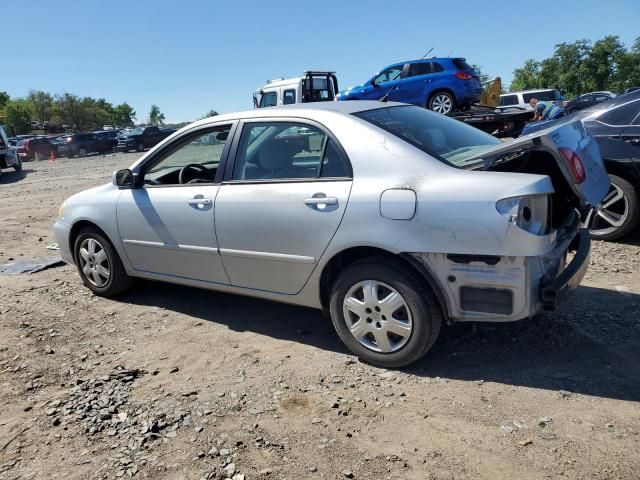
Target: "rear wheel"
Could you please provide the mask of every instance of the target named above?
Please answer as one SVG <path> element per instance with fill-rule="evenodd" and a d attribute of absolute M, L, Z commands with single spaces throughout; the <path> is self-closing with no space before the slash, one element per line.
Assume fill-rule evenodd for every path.
<path fill-rule="evenodd" d="M 13 167 L 16 172 L 20 172 L 22 169 L 22 161 L 18 155 L 16 158 L 17 162 Z"/>
<path fill-rule="evenodd" d="M 87 156 L 88 152 L 86 148 L 84 147 L 80 147 L 78 150 L 78 154 L 77 152 L 78 157 L 83 157 Z"/>
<path fill-rule="evenodd" d="M 139 142 L 136 147 L 136 151 L 139 152 L 143 152 L 144 150 L 144 144 L 141 142 Z"/>
<path fill-rule="evenodd" d="M 452 94 L 447 92 L 441 91 L 439 92 L 435 92 L 430 98 L 427 104 L 427 106 L 429 109 L 442 114 L 447 115 L 455 110 L 455 100 Z"/>
<path fill-rule="evenodd" d="M 100 232 L 94 228 L 87 228 L 82 230 L 76 239 L 74 246 L 74 254 L 78 271 L 85 285 L 97 295 L 108 297 L 123 292 L 131 286 L 132 280 L 126 273 L 119 256 L 110 241 Z"/>
<path fill-rule="evenodd" d="M 418 360 L 431 348 L 439 333 L 443 319 L 443 314 L 433 294 L 419 275 L 402 264 L 391 259 L 379 257 L 363 260 L 350 265 L 339 276 L 333 286 L 330 307 L 331 318 L 338 335 L 349 349 L 366 362 L 383 367 L 396 368 L 408 365 Z"/>
<path fill-rule="evenodd" d="M 604 198 L 599 207 L 591 211 L 586 221 L 590 229 L 591 236 L 596 239 L 605 240 L 616 240 L 621 238 L 632 231 L 636 226 L 640 218 L 640 211 L 638 207 L 638 198 L 637 193 L 633 185 L 624 178 L 614 175 L 609 175 L 611 182 L 611 187 L 608 193 Z"/>

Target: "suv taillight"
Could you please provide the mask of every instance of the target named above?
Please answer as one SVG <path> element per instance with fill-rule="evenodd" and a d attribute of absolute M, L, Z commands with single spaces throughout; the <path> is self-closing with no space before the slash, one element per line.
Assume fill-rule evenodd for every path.
<path fill-rule="evenodd" d="M 583 164 L 580 158 L 577 153 L 567 148 L 560 148 L 559 150 L 560 152 L 566 160 L 569 166 L 575 182 L 577 184 L 583 183 L 586 178 L 586 172 Z"/>
<path fill-rule="evenodd" d="M 470 80 L 472 77 L 472 75 L 464 71 L 459 71 L 455 73 L 455 77 L 462 80 Z"/>

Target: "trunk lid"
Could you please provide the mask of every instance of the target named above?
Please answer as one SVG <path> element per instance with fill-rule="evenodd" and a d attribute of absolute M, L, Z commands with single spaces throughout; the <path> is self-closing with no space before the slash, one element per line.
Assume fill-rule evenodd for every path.
<path fill-rule="evenodd" d="M 583 205 L 597 206 L 607 193 L 610 187 L 610 181 L 602 160 L 597 142 L 586 130 L 580 120 L 562 122 L 551 127 L 497 146 L 474 157 L 483 162 L 482 168 L 486 170 L 519 171 L 526 174 L 526 170 L 521 169 L 523 156 L 528 156 L 533 152 L 545 151 L 552 155 L 567 184 Z M 584 180 L 580 182 L 576 178 L 575 171 L 561 149 L 575 153 L 580 160 L 584 171 Z M 532 171 L 531 173 L 546 173 L 539 171 Z M 477 164 L 470 168 L 478 168 Z M 470 158 L 467 162 L 474 160 Z"/>

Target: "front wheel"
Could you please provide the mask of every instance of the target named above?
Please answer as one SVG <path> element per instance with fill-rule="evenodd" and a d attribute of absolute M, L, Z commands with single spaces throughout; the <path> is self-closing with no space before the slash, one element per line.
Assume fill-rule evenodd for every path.
<path fill-rule="evenodd" d="M 631 183 L 621 177 L 610 174 L 611 188 L 598 207 L 591 211 L 585 223 L 588 225 L 592 238 L 602 240 L 616 240 L 621 238 L 632 231 L 637 225 L 640 218 L 640 210 L 638 204 L 637 192 Z"/>
<path fill-rule="evenodd" d="M 330 307 L 331 319 L 340 338 L 351 351 L 366 362 L 383 367 L 394 368 L 406 366 L 420 359 L 433 345 L 439 333 L 443 319 L 442 311 L 431 291 L 419 275 L 401 263 L 385 258 L 371 258 L 352 264 L 341 273 L 333 286 Z"/>
<path fill-rule="evenodd" d="M 452 94 L 445 92 L 435 92 L 430 98 L 427 104 L 427 106 L 429 109 L 441 114 L 446 115 L 454 111 L 455 107 L 455 100 Z"/>
<path fill-rule="evenodd" d="M 88 152 L 88 150 L 84 147 L 80 147 L 78 151 L 78 157 L 83 157 L 87 156 Z"/>
<path fill-rule="evenodd" d="M 22 171 L 22 161 L 18 155 L 17 157 L 17 162 L 13 167 L 16 172 L 18 172 Z"/>
<path fill-rule="evenodd" d="M 74 254 L 78 271 L 83 283 L 97 295 L 108 297 L 113 296 L 126 290 L 131 286 L 132 280 L 126 273 L 119 256 L 112 244 L 101 232 L 93 228 L 86 228 L 80 232 L 74 243 Z"/>

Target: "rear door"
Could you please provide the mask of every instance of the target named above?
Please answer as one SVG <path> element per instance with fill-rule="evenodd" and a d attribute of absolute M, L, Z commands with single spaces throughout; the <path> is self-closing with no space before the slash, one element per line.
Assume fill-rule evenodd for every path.
<path fill-rule="evenodd" d="M 401 81 L 400 93 L 402 101 L 420 106 L 426 105 L 427 98 L 426 91 L 430 91 L 431 81 L 432 83 L 431 72 L 432 64 L 429 62 L 416 62 L 408 65 L 405 71 L 404 77 Z"/>
<path fill-rule="evenodd" d="M 344 213 L 351 189 L 351 171 L 346 156 L 332 135 L 321 126 L 309 121 L 276 119 L 262 119 L 244 122 L 231 153 L 235 160 L 226 173 L 215 203 L 215 228 L 223 263 L 232 285 L 287 294 L 295 294 L 302 289 L 337 229 Z"/>

